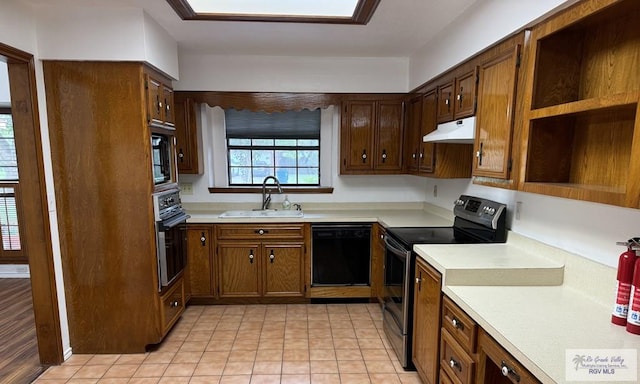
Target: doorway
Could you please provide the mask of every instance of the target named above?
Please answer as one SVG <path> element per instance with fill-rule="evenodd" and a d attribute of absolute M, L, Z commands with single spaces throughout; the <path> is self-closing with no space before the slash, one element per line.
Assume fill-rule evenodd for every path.
<path fill-rule="evenodd" d="M 0 42 L 0 61 L 6 63 L 8 75 L 11 113 L 17 160 L 17 171 L 19 175 L 19 196 L 16 200 L 15 208 L 21 221 L 19 234 L 22 249 L 28 261 L 30 273 L 30 282 L 26 285 L 31 291 L 38 355 L 40 363 L 44 366 L 60 364 L 63 360 L 63 356 L 58 305 L 56 291 L 48 207 L 45 183 L 42 146 L 36 93 L 35 68 L 33 55 L 4 44 Z"/>

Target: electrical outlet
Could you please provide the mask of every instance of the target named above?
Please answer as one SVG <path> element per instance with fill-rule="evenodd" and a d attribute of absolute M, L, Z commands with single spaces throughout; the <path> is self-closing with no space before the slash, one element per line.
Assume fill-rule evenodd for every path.
<path fill-rule="evenodd" d="M 516 205 L 515 218 L 516 220 L 520 220 L 521 218 L 521 216 L 522 202 L 518 201 L 517 203 L 516 201 Z"/>
<path fill-rule="evenodd" d="M 180 185 L 181 193 L 184 195 L 191 195 L 193 194 L 192 183 L 180 183 Z"/>
<path fill-rule="evenodd" d="M 437 197 L 438 192 L 438 188 L 437 185 L 434 185 L 433 188 L 433 196 L 434 198 Z"/>

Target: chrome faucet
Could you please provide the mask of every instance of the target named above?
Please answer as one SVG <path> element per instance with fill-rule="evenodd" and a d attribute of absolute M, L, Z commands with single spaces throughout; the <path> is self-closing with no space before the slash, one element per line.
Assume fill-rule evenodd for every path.
<path fill-rule="evenodd" d="M 270 179 L 274 180 L 275 184 L 277 187 L 278 193 L 282 194 L 283 192 L 280 184 L 278 180 L 275 176 L 268 176 L 263 180 L 262 187 L 262 210 L 265 210 L 269 208 L 271 200 L 271 190 L 266 189 L 266 182 Z"/>

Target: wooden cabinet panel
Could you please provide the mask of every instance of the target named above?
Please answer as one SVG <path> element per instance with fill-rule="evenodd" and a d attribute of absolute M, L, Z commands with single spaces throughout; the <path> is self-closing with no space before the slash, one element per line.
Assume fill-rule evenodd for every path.
<path fill-rule="evenodd" d="M 184 311 L 185 307 L 185 301 L 184 282 L 182 278 L 179 278 L 172 286 L 170 290 L 162 296 L 161 301 L 162 301 L 161 312 L 161 321 L 163 328 L 162 333 L 166 334 Z"/>
<path fill-rule="evenodd" d="M 377 299 L 381 304 L 383 301 L 383 296 L 384 264 L 385 246 L 384 237 L 386 233 L 386 229 L 378 223 L 372 225 L 372 242 L 371 265 L 371 296 Z"/>
<path fill-rule="evenodd" d="M 223 242 L 218 242 L 219 282 L 219 296 L 223 298 L 228 297 L 257 297 L 261 295 L 260 263 L 259 251 L 261 247 L 259 243 L 255 242 Z"/>
<path fill-rule="evenodd" d="M 469 384 L 473 383 L 475 364 L 473 359 L 457 342 L 444 327 L 441 334 L 440 355 L 440 366 L 443 371 L 447 373 L 448 377 L 454 382 L 458 384 Z"/>
<path fill-rule="evenodd" d="M 273 243 L 269 242 L 262 245 L 262 258 L 264 265 L 264 296 L 280 296 L 293 297 L 297 296 L 304 297 L 304 278 L 303 274 L 304 260 L 304 244 L 287 242 L 285 243 Z"/>
<path fill-rule="evenodd" d="M 147 73 L 146 77 L 147 99 L 147 115 L 148 123 L 152 125 L 169 126 L 174 126 L 175 122 L 173 108 L 173 91 L 168 82 L 160 80 L 153 75 Z"/>
<path fill-rule="evenodd" d="M 437 96 L 437 122 L 440 123 L 449 121 L 453 120 L 454 112 L 453 97 L 454 99 L 454 82 L 450 81 L 439 86 Z"/>
<path fill-rule="evenodd" d="M 453 119 L 456 120 L 471 116 L 475 113 L 477 71 L 475 69 L 466 73 L 456 77 L 454 91 L 455 89 L 454 112 Z"/>
<path fill-rule="evenodd" d="M 435 89 L 427 91 L 423 97 L 422 106 L 422 117 L 420 138 L 419 167 L 420 173 L 425 173 L 429 174 L 434 172 L 435 154 L 434 152 L 435 148 L 435 143 L 427 143 L 423 142 L 422 138 L 436 129 L 437 125 L 437 93 Z"/>
<path fill-rule="evenodd" d="M 422 124 L 423 94 L 417 94 L 407 102 L 407 107 L 406 116 L 405 149 L 404 153 L 405 157 L 405 161 L 407 168 L 407 172 L 411 174 L 417 174 L 419 171 L 419 167 L 421 162 L 420 155 L 422 139 Z"/>
<path fill-rule="evenodd" d="M 225 224 L 216 226 L 217 238 L 226 240 L 233 239 L 252 239 L 256 240 L 269 239 L 302 239 L 304 236 L 304 224 L 262 224 L 258 225 L 254 224 Z"/>
<path fill-rule="evenodd" d="M 196 112 L 194 102 L 190 97 L 174 102 L 175 126 L 176 148 L 178 168 L 179 173 L 184 174 L 202 174 L 201 162 L 199 160 L 199 149 L 197 131 Z"/>
<path fill-rule="evenodd" d="M 512 136 L 515 111 L 515 97 L 518 74 L 518 59 L 520 52 L 520 44 L 515 47 L 500 54 L 494 58 L 482 64 L 479 71 L 478 104 L 476 127 L 476 137 L 474 148 L 476 155 L 474 162 L 473 175 L 491 177 L 502 179 L 508 179 L 510 169 Z"/>
<path fill-rule="evenodd" d="M 482 329 L 478 332 L 478 352 L 477 356 L 478 366 L 476 377 L 476 384 L 536 384 L 540 383 L 533 375 L 516 360 Z M 507 373 L 505 376 L 503 372 Z"/>
<path fill-rule="evenodd" d="M 379 102 L 378 107 L 378 120 L 376 128 L 376 139 L 374 144 L 375 148 L 374 169 L 380 171 L 391 171 L 400 172 L 402 169 L 402 160 L 404 121 L 404 104 L 401 100 L 394 102 Z"/>
<path fill-rule="evenodd" d="M 343 159 L 342 166 L 343 170 L 355 171 L 360 170 L 371 170 L 373 166 L 372 158 L 375 117 L 375 102 L 362 102 L 355 101 L 346 103 L 344 110 L 345 115 L 346 125 L 342 130 Z"/>
<path fill-rule="evenodd" d="M 213 264 L 213 226 L 209 225 L 196 226 L 189 224 L 187 230 L 187 255 L 189 274 L 189 290 L 190 296 L 199 297 L 208 297 L 210 298 L 215 296 L 215 290 L 213 282 L 214 271 Z"/>
<path fill-rule="evenodd" d="M 438 272 L 421 259 L 417 257 L 415 272 L 414 309 L 413 326 L 413 347 L 412 360 L 421 379 L 428 384 L 435 384 L 438 374 L 440 323 L 441 299 L 441 277 Z"/>
<path fill-rule="evenodd" d="M 474 353 L 475 351 L 477 327 L 476 323 L 463 311 L 446 296 L 443 298 L 442 319 L 442 325 L 468 353 Z"/>

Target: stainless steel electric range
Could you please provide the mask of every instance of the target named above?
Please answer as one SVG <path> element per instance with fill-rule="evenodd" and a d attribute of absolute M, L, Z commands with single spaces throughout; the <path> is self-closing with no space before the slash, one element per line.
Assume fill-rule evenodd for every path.
<path fill-rule="evenodd" d="M 412 346 L 413 290 L 412 278 L 414 273 L 415 254 L 412 250 L 414 244 L 451 244 L 504 243 L 507 237 L 506 222 L 507 206 L 504 204 L 474 196 L 462 195 L 454 203 L 454 224 L 450 227 L 404 227 L 388 228 L 385 237 L 386 248 L 385 252 L 384 295 L 383 310 L 384 330 L 403 367 L 408 369 L 412 368 L 411 355 Z"/>

